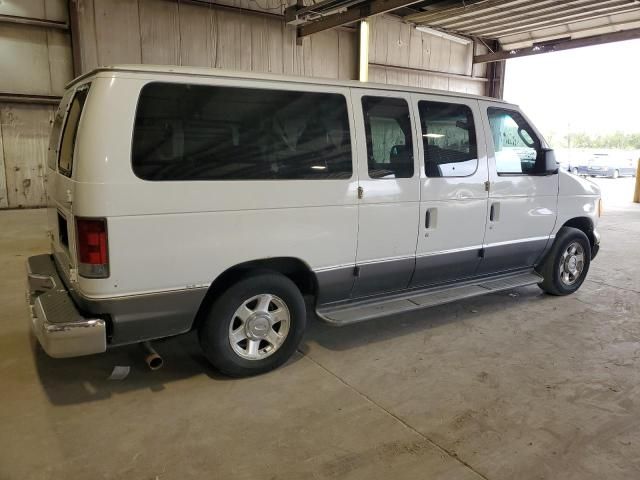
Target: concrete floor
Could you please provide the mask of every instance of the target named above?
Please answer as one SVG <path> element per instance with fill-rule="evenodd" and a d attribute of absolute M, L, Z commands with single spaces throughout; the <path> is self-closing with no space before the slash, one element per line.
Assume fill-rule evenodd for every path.
<path fill-rule="evenodd" d="M 225 379 L 207 366 L 192 334 L 159 342 L 157 348 L 166 358 L 165 369 L 148 372 L 135 346 L 81 359 L 51 360 L 42 353 L 29 333 L 24 297 L 24 257 L 46 250 L 43 210 L 0 212 L 0 479 L 316 479 L 592 479 L 640 479 L 640 234 L 640 206 L 628 203 L 632 180 L 600 180 L 607 199 L 601 225 L 603 247 L 581 291 L 570 297 L 552 298 L 531 287 L 336 330 L 313 321 L 299 353 L 285 367 L 265 376 L 240 380 Z M 106 380 L 115 365 L 131 365 L 131 374 L 122 381 Z"/>

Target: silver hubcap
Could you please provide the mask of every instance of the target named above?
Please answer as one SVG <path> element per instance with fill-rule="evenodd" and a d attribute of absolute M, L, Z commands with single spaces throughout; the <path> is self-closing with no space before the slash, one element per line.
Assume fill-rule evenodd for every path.
<path fill-rule="evenodd" d="M 585 259 L 584 250 L 581 244 L 577 242 L 572 242 L 566 249 L 561 258 L 560 265 L 560 278 L 563 283 L 568 286 L 573 285 L 580 277 L 584 268 L 584 261 Z"/>
<path fill-rule="evenodd" d="M 229 326 L 229 338 L 230 344 L 236 354 L 245 359 L 252 360 L 261 360 L 270 356 L 282 346 L 289 332 L 290 326 L 290 313 L 284 301 L 275 295 L 267 294 L 261 294 L 246 300 L 235 312 Z"/>

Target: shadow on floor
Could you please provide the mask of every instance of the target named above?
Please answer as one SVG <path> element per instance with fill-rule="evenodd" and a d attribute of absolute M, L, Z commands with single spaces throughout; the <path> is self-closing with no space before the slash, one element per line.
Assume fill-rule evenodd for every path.
<path fill-rule="evenodd" d="M 149 390 L 161 393 L 169 383 L 206 374 L 213 381 L 239 381 L 218 373 L 207 361 L 200 349 L 195 331 L 179 336 L 155 341 L 154 346 L 164 359 L 164 367 L 157 371 L 150 371 L 144 361 L 142 349 L 137 345 L 133 345 L 115 348 L 103 354 L 77 358 L 53 359 L 46 355 L 31 335 L 31 344 L 36 368 L 42 385 L 51 403 L 58 405 L 69 405 L 102 400 L 118 394 L 134 390 Z M 316 318 L 313 309 L 309 308 L 307 332 L 299 349 L 303 354 L 308 352 L 310 344 L 314 343 L 333 351 L 347 350 L 361 345 L 379 342 L 389 338 L 414 334 L 457 321 L 472 321 L 478 317 L 477 313 L 506 308 L 504 303 L 517 301 L 519 309 L 525 301 L 542 301 L 550 297 L 543 296 L 537 288 L 526 287 L 509 292 L 502 292 L 446 305 L 379 319 L 343 327 L 330 326 Z M 108 380 L 114 366 L 130 366 L 129 376 L 122 380 Z M 302 357 L 297 353 L 282 369 L 292 365 Z"/>
<path fill-rule="evenodd" d="M 154 342 L 154 346 L 162 354 L 165 361 L 165 367 L 157 371 L 150 371 L 144 362 L 143 353 L 138 345 L 125 346 L 110 350 L 103 354 L 67 359 L 53 359 L 46 355 L 32 335 L 31 342 L 36 368 L 44 390 L 52 403 L 58 405 L 73 404 L 101 400 L 116 394 L 137 389 L 149 389 L 153 391 L 162 391 L 167 383 L 199 375 L 209 375 L 212 379 L 222 380 L 226 378 L 219 374 L 209 367 L 198 347 L 197 339 L 191 334 Z M 124 380 L 107 380 L 115 366 L 131 367 L 129 375 Z"/>
<path fill-rule="evenodd" d="M 504 291 L 434 307 L 404 313 L 340 327 L 336 327 L 321 321 L 310 322 L 305 340 L 299 349 L 304 353 L 308 352 L 309 343 L 313 342 L 324 348 L 334 351 L 348 350 L 366 344 L 381 342 L 393 338 L 420 333 L 454 322 L 473 322 L 480 319 L 479 314 L 484 314 L 499 310 L 504 314 L 506 308 L 514 308 L 521 311 L 524 303 L 536 302 L 552 302 L 560 297 L 547 296 L 536 285 Z M 310 310 L 308 316 L 315 315 Z"/>

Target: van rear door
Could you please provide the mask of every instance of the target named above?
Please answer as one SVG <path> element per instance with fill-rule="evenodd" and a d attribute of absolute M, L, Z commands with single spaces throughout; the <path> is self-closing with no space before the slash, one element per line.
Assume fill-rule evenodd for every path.
<path fill-rule="evenodd" d="M 52 251 L 59 267 L 70 279 L 75 279 L 76 270 L 75 239 L 75 231 L 73 213 L 73 201 L 75 190 L 75 182 L 73 178 L 74 166 L 74 154 L 81 116 L 87 97 L 89 89 L 89 84 L 84 84 L 73 90 L 68 91 L 63 98 L 56 114 L 51 134 L 48 155 L 47 198 L 48 196 L 48 219 L 52 240 Z"/>

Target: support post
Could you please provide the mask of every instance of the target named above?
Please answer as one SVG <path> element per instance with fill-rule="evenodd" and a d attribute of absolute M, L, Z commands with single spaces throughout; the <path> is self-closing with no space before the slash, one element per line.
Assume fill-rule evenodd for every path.
<path fill-rule="evenodd" d="M 486 91 L 487 96 L 499 99 L 503 99 L 505 74 L 506 66 L 506 61 L 503 61 L 490 62 L 487 66 L 487 73 L 488 83 Z M 500 47 L 498 42 L 495 41 L 490 44 L 491 51 L 497 51 Z"/>
<path fill-rule="evenodd" d="M 359 56 L 359 81 L 364 82 L 368 82 L 369 58 L 369 23 L 367 19 L 360 20 Z"/>
<path fill-rule="evenodd" d="M 635 188 L 633 202 L 636 203 L 640 203 L 640 159 L 638 159 L 637 167 L 636 167 Z"/>

